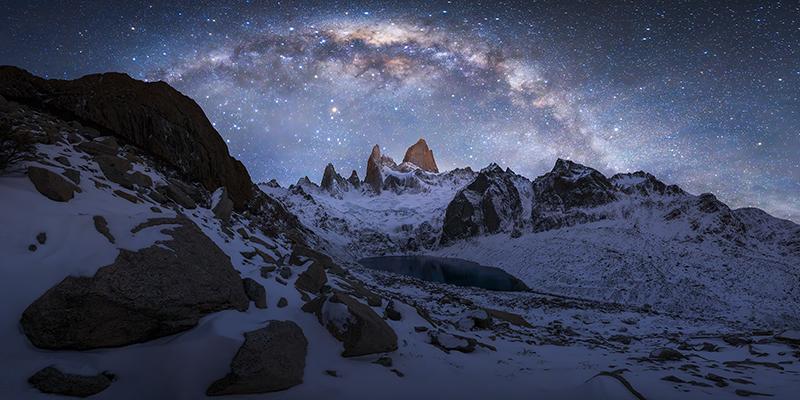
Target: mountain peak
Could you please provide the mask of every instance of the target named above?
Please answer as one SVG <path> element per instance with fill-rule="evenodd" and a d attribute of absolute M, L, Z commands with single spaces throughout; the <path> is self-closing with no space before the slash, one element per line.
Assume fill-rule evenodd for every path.
<path fill-rule="evenodd" d="M 403 162 L 409 162 L 415 165 L 425 171 L 437 173 L 439 172 L 432 152 L 423 138 L 420 138 L 415 144 L 408 148 L 405 154 Z"/>

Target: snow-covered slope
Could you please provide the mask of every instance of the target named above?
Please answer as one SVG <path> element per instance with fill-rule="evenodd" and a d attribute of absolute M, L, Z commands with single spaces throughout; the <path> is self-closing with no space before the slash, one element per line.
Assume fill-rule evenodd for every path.
<path fill-rule="evenodd" d="M 594 169 L 566 160 L 558 160 L 552 171 L 531 181 L 493 164 L 476 174 L 464 169 L 434 175 L 410 167 L 406 173 L 384 163 L 382 176 L 402 176 L 401 182 L 416 178 L 415 191 L 353 191 L 344 196 L 333 196 L 309 186 L 282 188 L 261 186 L 263 190 L 281 199 L 306 225 L 340 249 L 341 256 L 353 259 L 382 254 L 424 253 L 463 258 L 502 268 L 518 277 L 535 290 L 553 294 L 639 306 L 648 305 L 665 312 L 720 318 L 779 327 L 800 325 L 800 225 L 775 218 L 758 209 L 732 210 L 710 194 L 692 195 L 643 171 L 606 177 Z"/>
<path fill-rule="evenodd" d="M 499 398 L 608 399 L 634 398 L 634 392 L 655 399 L 737 398 L 757 392 L 792 399 L 800 382 L 800 333 L 782 328 L 780 317 L 792 322 L 793 286 L 776 272 L 796 273 L 797 226 L 754 210 L 729 210 L 705 196 L 649 203 L 644 194 L 615 194 L 615 200 L 582 212 L 609 216 L 541 231 L 533 224 L 534 184 L 510 171 L 486 171 L 485 178 L 501 173 L 500 182 L 467 189 L 480 176 L 468 169 L 439 173 L 418 170 L 409 164 L 383 169 L 380 176 L 413 183 L 375 193 L 360 189 L 330 192 L 305 181 L 287 190 L 269 182 L 256 191 L 227 192 L 227 176 L 211 169 L 203 176 L 218 177 L 204 183 L 111 130 L 100 130 L 36 104 L 21 105 L 0 96 L 0 120 L 36 141 L 36 155 L 0 175 L 0 355 L 0 397 L 16 399 L 57 398 L 47 391 L 99 391 L 92 399 L 198 399 L 214 393 L 210 388 L 258 392 L 246 398 L 320 399 Z M 405 252 L 446 254 L 504 268 L 541 290 L 573 294 L 582 299 L 531 292 L 499 292 L 440 284 L 363 268 L 353 261 L 363 255 Z M 515 223 L 440 246 L 443 217 L 456 194 L 465 189 L 490 197 L 493 207 L 506 207 L 505 196 L 515 190 L 521 202 L 510 215 Z M 125 107 L 126 98 L 113 98 L 124 121 L 145 121 L 158 116 L 158 109 Z M 280 324 L 297 328 L 262 341 L 249 339 Z M 105 118 L 101 104 L 90 101 L 82 104 L 89 117 Z M 179 142 L 186 156 L 202 151 L 192 140 Z M 620 193 L 641 179 L 620 178 Z M 762 315 L 747 318 L 754 303 L 763 304 Z M 679 217 L 664 220 L 664 210 L 680 209 Z M 169 131 L 151 127 L 154 136 L 172 138 Z M 693 275 L 705 275 L 706 287 L 696 287 Z M 723 288 L 742 293 L 737 304 Z M 72 376 L 61 379 L 49 366 Z M 781 307 L 781 288 L 790 294 Z"/>

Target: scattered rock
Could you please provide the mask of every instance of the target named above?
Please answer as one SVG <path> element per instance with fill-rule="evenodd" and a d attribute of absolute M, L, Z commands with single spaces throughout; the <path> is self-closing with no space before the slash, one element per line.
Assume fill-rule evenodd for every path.
<path fill-rule="evenodd" d="M 74 169 L 65 168 L 62 174 L 69 179 L 76 185 L 79 185 L 81 181 L 81 175 L 79 171 Z M 78 188 L 78 192 L 80 192 L 80 188 Z"/>
<path fill-rule="evenodd" d="M 732 346 L 738 347 L 750 344 L 752 343 L 752 339 L 743 337 L 736 335 L 724 335 L 722 338 L 726 343 Z"/>
<path fill-rule="evenodd" d="M 303 379 L 308 343 L 301 328 L 292 321 L 273 321 L 268 322 L 268 327 L 245 333 L 245 340 L 231 362 L 231 371 L 223 378 L 212 383 L 205 393 L 209 396 L 264 393 L 285 390 L 302 383 Z"/>
<path fill-rule="evenodd" d="M 775 335 L 775 339 L 784 342 L 797 345 L 800 345 L 800 331 L 796 330 L 788 330 L 790 331 L 785 331 L 779 334 Z"/>
<path fill-rule="evenodd" d="M 137 204 L 141 202 L 143 201 L 134 195 L 129 193 L 122 190 L 114 190 L 113 193 L 118 196 L 132 203 Z"/>
<path fill-rule="evenodd" d="M 771 394 L 755 392 L 743 389 L 736 389 L 735 392 L 736 395 L 744 397 L 757 396 L 772 397 L 773 395 Z"/>
<path fill-rule="evenodd" d="M 41 233 L 37 234 L 36 239 L 39 244 L 43 245 L 46 243 L 47 237 L 46 232 L 39 232 Z"/>
<path fill-rule="evenodd" d="M 104 176 L 109 180 L 120 185 L 125 188 L 132 189 L 132 184 L 128 177 L 128 172 L 131 168 L 131 163 L 129 160 L 115 156 L 105 155 L 100 155 L 95 158 Z"/>
<path fill-rule="evenodd" d="M 94 395 L 103 391 L 109 387 L 114 379 L 114 375 L 106 372 L 96 375 L 81 375 L 65 373 L 53 366 L 49 366 L 32 375 L 28 380 L 31 385 L 43 393 L 63 395 L 63 396 L 86 397 Z"/>
<path fill-rule="evenodd" d="M 378 364 L 388 368 L 392 367 L 393 363 L 392 359 L 387 356 L 383 356 L 372 362 L 375 364 Z"/>
<path fill-rule="evenodd" d="M 401 313 L 395 309 L 395 305 L 393 300 L 390 300 L 387 304 L 386 309 L 385 307 L 384 313 L 385 317 L 391 320 L 395 321 L 399 321 L 403 318 L 402 317 Z"/>
<path fill-rule="evenodd" d="M 673 375 L 671 375 L 661 378 L 661 380 L 677 383 L 687 383 L 687 382 Z"/>
<path fill-rule="evenodd" d="M 59 174 L 43 168 L 31 166 L 27 170 L 27 175 L 39 192 L 51 200 L 61 202 L 65 202 L 70 200 L 74 197 L 74 193 L 78 191 L 78 187 L 68 181 Z"/>
<path fill-rule="evenodd" d="M 321 324 L 326 327 L 333 336 L 344 344 L 343 357 L 348 357 L 395 351 L 398 347 L 396 334 L 389 325 L 368 306 L 361 303 L 344 293 L 336 291 L 325 301 L 326 297 L 322 296 L 308 309 L 315 311 Z"/>
<path fill-rule="evenodd" d="M 288 301 L 285 297 L 281 297 L 277 303 L 278 308 L 283 308 L 287 306 L 288 306 Z"/>
<path fill-rule="evenodd" d="M 67 167 L 71 166 L 71 164 L 68 158 L 64 156 L 58 156 L 54 157 L 54 160 Z"/>
<path fill-rule="evenodd" d="M 114 236 L 110 232 L 106 219 L 103 216 L 97 215 L 93 217 L 94 226 L 97 231 L 108 239 L 110 243 L 114 244 L 115 240 Z"/>
<path fill-rule="evenodd" d="M 21 320 L 22 330 L 36 347 L 57 350 L 81 350 L 128 345 L 174 334 L 194 327 L 202 316 L 226 309 L 246 310 L 249 303 L 239 276 L 228 256 L 191 221 L 185 218 L 167 219 L 170 226 L 161 231 L 172 237 L 135 252 L 121 249 L 114 263 L 99 269 L 93 277 L 68 277 L 44 293 L 23 312 Z"/>
<path fill-rule="evenodd" d="M 429 334 L 431 344 L 446 352 L 453 350 L 465 353 L 472 353 L 475 349 L 478 342 L 474 339 L 460 336 L 443 332 L 430 331 Z"/>
<path fill-rule="evenodd" d="M 323 265 L 319 262 L 314 261 L 305 271 L 300 274 L 295 282 L 295 286 L 299 289 L 301 289 L 311 293 L 318 293 L 327 282 L 328 280 Z"/>
<path fill-rule="evenodd" d="M 649 358 L 653 360 L 664 361 L 676 361 L 681 360 L 686 358 L 683 354 L 676 350 L 668 348 L 661 348 L 652 351 L 649 355 Z"/>
<path fill-rule="evenodd" d="M 428 331 L 428 328 L 424 326 L 415 326 L 414 328 L 415 332 L 421 333 L 419 332 L 424 332 Z"/>
<path fill-rule="evenodd" d="M 608 338 L 609 341 L 622 343 L 623 344 L 628 345 L 632 342 L 632 337 L 625 335 L 613 335 Z"/>
<path fill-rule="evenodd" d="M 167 185 L 157 187 L 156 191 L 186 209 L 194 209 L 198 206 L 192 198 L 191 198 L 180 189 L 176 185 L 171 183 Z"/>
<path fill-rule="evenodd" d="M 712 373 L 708 373 L 707 375 L 706 373 L 705 379 L 714 382 L 715 385 L 719 387 L 724 387 L 728 386 L 728 383 L 727 383 L 725 378 L 718 375 L 716 375 Z"/>
<path fill-rule="evenodd" d="M 282 267 L 278 270 L 278 274 L 284 279 L 288 279 L 292 276 L 292 272 L 290 268 L 285 266 L 283 267 Z"/>
<path fill-rule="evenodd" d="M 521 315 L 505 311 L 498 310 L 486 308 L 483 309 L 493 318 L 507 322 L 514 325 L 522 327 L 533 328 L 533 326 L 524 319 Z"/>
<path fill-rule="evenodd" d="M 153 184 L 152 178 L 148 175 L 138 171 L 134 171 L 127 176 L 130 182 L 140 187 L 147 188 L 151 188 Z"/>
<path fill-rule="evenodd" d="M 227 222 L 230 218 L 233 211 L 233 201 L 229 197 L 226 189 L 224 187 L 221 192 L 221 196 L 219 200 L 212 210 L 216 218 Z"/>
<path fill-rule="evenodd" d="M 267 300 L 266 291 L 264 287 L 252 278 L 246 278 L 242 280 L 245 293 L 250 300 L 254 302 L 256 307 L 262 309 L 267 309 Z"/>

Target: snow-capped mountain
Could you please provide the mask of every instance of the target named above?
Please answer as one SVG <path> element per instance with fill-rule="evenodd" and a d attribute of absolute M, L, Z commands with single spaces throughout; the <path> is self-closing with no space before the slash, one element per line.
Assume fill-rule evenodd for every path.
<path fill-rule="evenodd" d="M 642 172 L 606 177 L 591 168 L 560 159 L 552 171 L 532 181 L 493 164 L 476 173 L 469 168 L 440 172 L 425 141 L 414 144 L 399 165 L 375 148 L 369 156 L 363 182 L 354 171 L 346 180 L 328 164 L 319 185 L 304 177 L 287 189 L 272 181 L 256 186 L 195 102 L 163 83 L 144 83 L 119 73 L 92 75 L 73 81 L 45 80 L 13 67 L 0 67 L 0 155 L 25 154 L 0 172 L 0 356 L 0 392 L 4 398 L 37 399 L 60 395 L 109 399 L 187 399 L 243 395 L 293 399 L 530 398 L 532 392 L 554 399 L 595 398 L 730 398 L 760 394 L 792 399 L 799 381 L 798 280 L 798 225 L 753 209 L 732 210 L 708 194 L 694 196 Z M 419 254 L 455 257 L 502 269 L 525 282 L 508 292 L 447 284 L 366 268 L 357 262 L 361 257 L 383 254 Z"/>
<path fill-rule="evenodd" d="M 800 309 L 800 253 L 798 249 L 800 226 L 753 208 L 733 210 L 709 193 L 693 195 L 674 185 L 667 185 L 646 172 L 620 173 L 608 178 L 595 169 L 567 160 L 557 159 L 552 170 L 532 181 L 494 163 L 476 173 L 468 168 L 439 173 L 427 171 L 408 161 L 398 165 L 375 146 L 367 160 L 368 181 L 359 190 L 352 184 L 347 191 L 304 183 L 287 189 L 262 186 L 262 190 L 278 198 L 312 230 L 335 246 L 343 257 L 354 259 L 375 254 L 433 254 L 459 257 L 502 268 L 523 279 L 531 288 L 553 294 L 641 306 L 647 305 L 666 312 L 764 322 L 779 325 L 800 323 L 796 310 Z M 325 178 L 333 168 L 330 164 L 322 181 L 332 181 Z"/>

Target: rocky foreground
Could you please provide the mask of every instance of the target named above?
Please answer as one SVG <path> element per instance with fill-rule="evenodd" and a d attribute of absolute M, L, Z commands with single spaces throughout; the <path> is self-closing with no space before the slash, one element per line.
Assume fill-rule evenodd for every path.
<path fill-rule="evenodd" d="M 296 211 L 297 198 L 319 203 L 318 194 L 277 192 L 281 188 L 254 185 L 195 103 L 163 83 L 143 83 L 120 74 L 95 75 L 72 81 L 42 80 L 14 67 L 0 67 L 0 127 L 34 140 L 35 152 L 0 175 L 0 251 L 4 255 L 0 268 L 0 352 L 7 367 L 0 372 L 0 391 L 10 398 L 44 398 L 53 395 L 104 398 L 195 398 L 249 394 L 286 398 L 528 398 L 534 394 L 550 398 L 690 398 L 756 396 L 792 397 L 800 381 L 800 333 L 783 327 L 756 329 L 749 324 L 665 312 L 655 307 L 536 293 L 505 293 L 437 284 L 359 267 L 349 249 L 351 237 L 371 237 L 372 248 L 416 248 L 442 252 L 455 247 L 432 247 L 425 243 L 462 245 L 464 236 L 519 232 L 523 238 L 533 229 L 526 218 L 510 222 L 506 216 L 534 215 L 524 204 L 497 211 L 497 218 L 449 218 L 456 223 L 411 226 L 421 240 L 413 244 L 377 229 L 372 233 L 347 223 L 309 224 L 307 215 Z M 445 215 L 462 195 L 471 205 L 477 194 L 508 195 L 520 180 L 491 177 L 506 171 L 455 171 L 439 174 L 431 150 L 422 141 L 399 166 L 374 150 L 365 180 L 340 178 L 331 165 L 322 186 L 329 199 L 370 191 L 369 198 L 379 199 L 378 191 L 432 193 L 429 183 L 445 181 L 459 193 L 436 207 Z M 330 238 L 331 231 L 353 229 L 345 244 Z M 589 201 L 606 201 L 593 193 Z"/>

